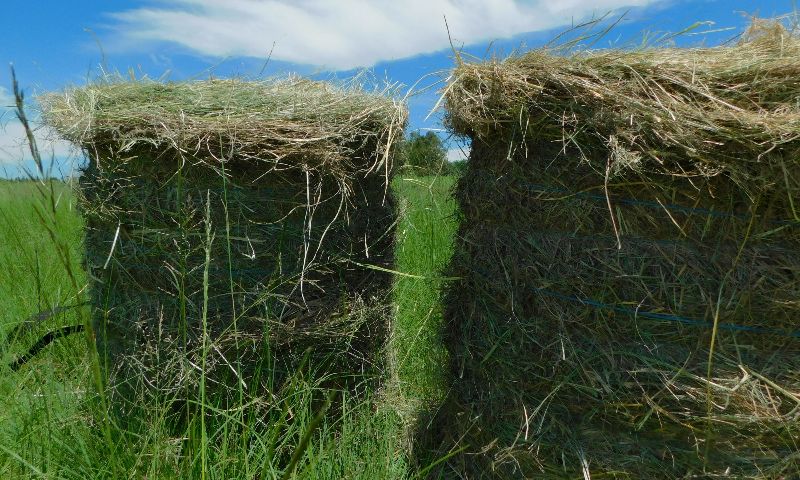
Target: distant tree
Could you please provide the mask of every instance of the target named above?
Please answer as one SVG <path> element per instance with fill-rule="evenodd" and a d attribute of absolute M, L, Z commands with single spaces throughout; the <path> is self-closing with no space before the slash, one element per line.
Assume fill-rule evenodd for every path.
<path fill-rule="evenodd" d="M 457 176 L 461 176 L 466 171 L 467 165 L 467 159 L 462 159 L 450 162 L 450 170 L 451 174 Z"/>
<path fill-rule="evenodd" d="M 402 142 L 400 150 L 400 156 L 401 164 L 412 172 L 421 175 L 450 174 L 450 166 L 447 160 L 447 152 L 440 137 L 431 131 L 423 135 L 417 132 L 411 132 L 406 139 Z"/>

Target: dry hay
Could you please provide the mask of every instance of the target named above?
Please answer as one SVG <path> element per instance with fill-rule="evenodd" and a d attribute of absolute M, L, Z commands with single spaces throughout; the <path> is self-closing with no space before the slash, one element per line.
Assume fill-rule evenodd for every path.
<path fill-rule="evenodd" d="M 607 50 L 569 54 L 545 49 L 499 61 L 457 65 L 444 96 L 449 127 L 472 140 L 471 158 L 456 191 L 463 218 L 449 275 L 462 278 L 450 287 L 446 299 L 446 339 L 452 360 L 453 394 L 434 428 L 445 451 L 464 447 L 441 471 L 456 478 L 793 478 L 800 474 L 800 238 L 800 162 L 800 39 L 775 23 L 757 23 L 737 45 L 699 49 Z"/>
<path fill-rule="evenodd" d="M 360 265 L 391 266 L 396 213 L 388 187 L 392 171 L 393 150 L 405 127 L 406 111 L 391 89 L 369 93 L 357 85 L 339 86 L 296 78 L 271 81 L 213 80 L 178 83 L 108 80 L 41 98 L 47 123 L 86 152 L 89 162 L 79 180 L 80 205 L 87 224 L 85 244 L 99 350 L 106 358 L 113 383 L 127 395 L 144 392 L 156 398 L 196 398 L 201 376 L 224 404 L 239 388 L 258 393 L 263 377 L 278 385 L 307 351 L 331 363 L 329 371 L 343 378 L 369 369 L 383 343 L 386 312 L 379 308 L 390 287 L 389 275 Z"/>

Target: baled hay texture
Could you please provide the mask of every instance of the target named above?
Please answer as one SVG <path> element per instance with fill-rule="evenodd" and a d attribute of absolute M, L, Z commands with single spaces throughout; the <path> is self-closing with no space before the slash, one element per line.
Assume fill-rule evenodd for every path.
<path fill-rule="evenodd" d="M 463 217 L 449 275 L 462 278 L 449 288 L 446 300 L 447 340 L 455 383 L 449 404 L 434 428 L 446 450 L 467 448 L 443 469 L 458 478 L 790 478 L 800 473 L 800 219 L 794 209 L 800 199 L 800 168 L 793 126 L 800 114 L 793 99 L 800 94 L 800 84 L 790 77 L 800 70 L 794 37 L 759 37 L 735 47 L 703 50 L 609 51 L 562 58 L 539 52 L 498 63 L 459 66 L 447 93 L 449 122 L 458 132 L 472 136 L 472 154 L 456 193 Z"/>
<path fill-rule="evenodd" d="M 84 148 L 90 159 L 79 181 L 80 205 L 87 223 L 86 246 L 99 351 L 107 356 L 112 382 L 123 390 L 122 398 L 140 387 L 149 390 L 144 396 L 197 395 L 202 364 L 220 403 L 237 398 L 239 387 L 259 395 L 259 371 L 278 383 L 292 373 L 307 351 L 328 364 L 334 377 L 354 379 L 376 365 L 385 334 L 386 315 L 378 306 L 390 292 L 390 275 L 358 265 L 370 264 L 390 269 L 393 257 L 394 201 L 387 189 L 396 142 L 401 138 L 407 112 L 401 102 L 380 95 L 298 79 L 270 82 L 219 80 L 163 84 L 152 82 L 111 82 L 74 89 L 44 98 L 45 118 L 66 138 Z"/>
<path fill-rule="evenodd" d="M 392 98 L 395 92 L 393 87 L 370 93 L 355 85 L 349 88 L 295 77 L 282 80 L 250 81 L 232 79 L 169 83 L 109 80 L 51 95 L 40 97 L 45 120 L 65 138 L 90 151 L 97 147 L 115 146 L 121 154 L 135 147 L 151 146 L 156 150 L 176 150 L 185 155 L 213 162 L 235 151 L 237 158 L 251 160 L 259 164 L 272 163 L 278 168 L 301 166 L 307 170 L 323 169 L 330 174 L 348 175 L 355 171 L 392 167 L 385 165 L 389 148 L 402 134 L 408 114 L 403 103 Z M 378 147 L 372 156 L 355 161 L 353 157 L 359 148 L 370 142 Z"/>
<path fill-rule="evenodd" d="M 605 172 L 609 162 L 612 170 L 633 168 L 638 171 L 704 177 L 723 174 L 749 190 L 764 187 L 759 171 L 777 156 L 766 156 L 770 151 L 792 152 L 800 146 L 800 61 L 800 39 L 775 22 L 761 21 L 754 23 L 738 45 L 713 48 L 618 50 L 592 51 L 563 56 L 557 51 L 542 49 L 501 61 L 460 64 L 454 71 L 445 96 L 447 125 L 457 133 L 485 140 L 499 132 L 532 131 L 543 142 L 555 142 L 573 149 L 599 172 Z"/>

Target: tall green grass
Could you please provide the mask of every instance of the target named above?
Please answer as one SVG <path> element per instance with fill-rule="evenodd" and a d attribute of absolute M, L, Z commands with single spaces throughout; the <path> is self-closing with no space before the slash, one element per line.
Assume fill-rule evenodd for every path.
<path fill-rule="evenodd" d="M 80 283 L 85 285 L 86 279 L 76 259 L 80 258 L 82 222 L 77 213 L 69 187 L 63 183 L 19 182 L 0 182 L 0 298 L 4 299 L 0 315 L 0 349 L 5 366 L 47 328 L 80 322 L 75 309 L 59 313 L 41 322 L 21 323 L 33 314 L 80 302 L 83 292 L 75 292 L 67 270 L 72 270 Z M 52 345 L 44 358 L 36 358 L 30 367 L 18 372 L 4 370 L 0 377 L 0 478 L 47 477 L 61 461 L 59 456 L 77 444 L 70 438 L 83 438 L 75 431 L 87 429 L 80 420 L 79 407 L 86 397 L 89 370 L 85 344 L 77 335 Z M 66 246 L 71 264 L 64 265 L 64 252 L 59 252 L 56 243 Z"/>
<path fill-rule="evenodd" d="M 451 178 L 397 178 L 395 187 L 402 206 L 397 249 L 397 270 L 410 276 L 398 275 L 395 292 L 396 313 L 387 354 L 391 358 L 383 389 L 358 398 L 342 398 L 341 407 L 324 415 L 325 377 L 322 366 L 306 363 L 289 381 L 268 387 L 271 397 L 246 396 L 238 407 L 225 410 L 211 404 L 201 405 L 206 414 L 176 432 L 168 420 L 169 405 L 151 407 L 144 421 L 120 427 L 105 413 L 102 392 L 94 382 L 92 364 L 94 354 L 80 334 L 57 341 L 16 372 L 5 366 L 50 328 L 83 322 L 80 307 L 59 313 L 22 329 L 19 322 L 36 313 L 84 301 L 87 279 L 80 265 L 82 224 L 70 187 L 60 182 L 0 182 L 0 294 L 5 300 L 0 315 L 0 351 L 3 359 L 0 376 L 0 478 L 93 479 L 130 478 L 165 479 L 201 478 L 218 479 L 398 479 L 414 477 L 405 436 L 415 413 L 441 397 L 444 354 L 437 334 L 441 316 L 438 300 L 438 270 L 450 256 L 452 202 L 448 200 Z"/>
<path fill-rule="evenodd" d="M 0 330 L 4 330 L 34 312 L 43 311 L 57 305 L 75 304 L 76 298 L 59 254 L 41 217 L 48 216 L 50 191 L 49 185 L 36 182 L 20 182 L 0 181 L 0 294 L 4 300 L 4 308 L 0 310 Z M 50 224 L 54 224 L 58 241 L 70 247 L 70 253 L 73 260 L 71 267 L 79 276 L 82 283 L 86 281 L 78 261 L 81 252 L 82 222 L 76 210 L 69 186 L 62 182 L 54 182 L 53 198 L 56 214 Z"/>
<path fill-rule="evenodd" d="M 444 368 L 447 358 L 440 336 L 442 317 L 440 290 L 445 280 L 441 276 L 441 272 L 452 254 L 452 242 L 456 227 L 454 215 L 455 204 L 450 194 L 455 180 L 450 176 L 443 177 L 430 176 L 426 177 L 400 177 L 395 180 L 395 189 L 400 199 L 401 219 L 397 232 L 396 267 L 401 274 L 396 278 L 394 299 L 396 311 L 391 346 L 396 377 L 404 398 L 409 402 L 405 411 L 413 417 L 421 410 L 434 405 L 443 398 L 445 386 Z"/>

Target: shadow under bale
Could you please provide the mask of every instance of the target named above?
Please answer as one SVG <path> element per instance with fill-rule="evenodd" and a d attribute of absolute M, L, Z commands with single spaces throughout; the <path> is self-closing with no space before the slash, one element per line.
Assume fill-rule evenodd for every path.
<path fill-rule="evenodd" d="M 122 414 L 135 406 L 162 402 L 183 405 L 204 399 L 220 408 L 239 405 L 244 395 L 264 395 L 292 376 L 305 357 L 324 361 L 333 388 L 352 388 L 378 374 L 387 321 L 385 302 L 392 281 L 389 275 L 368 266 L 391 267 L 396 210 L 387 186 L 391 179 L 393 148 L 405 125 L 405 108 L 387 96 L 297 79 L 268 82 L 225 80 L 164 84 L 153 82 L 107 82 L 44 98 L 46 118 L 64 137 L 80 146 L 90 158 L 79 183 L 80 205 L 87 224 L 86 251 L 98 348 L 111 381 L 112 398 Z"/>
<path fill-rule="evenodd" d="M 800 198 L 800 116 L 797 84 L 787 80 L 800 73 L 800 40 L 779 26 L 757 24 L 740 45 L 712 49 L 607 51 L 561 56 L 543 50 L 502 61 L 457 66 L 445 96 L 449 126 L 472 140 L 472 153 L 456 194 L 463 218 L 448 276 L 461 278 L 449 286 L 446 301 L 446 342 L 451 358 L 452 392 L 424 439 L 444 452 L 462 449 L 435 473 L 448 478 L 792 478 L 800 473 L 800 221 L 796 207 Z"/>

